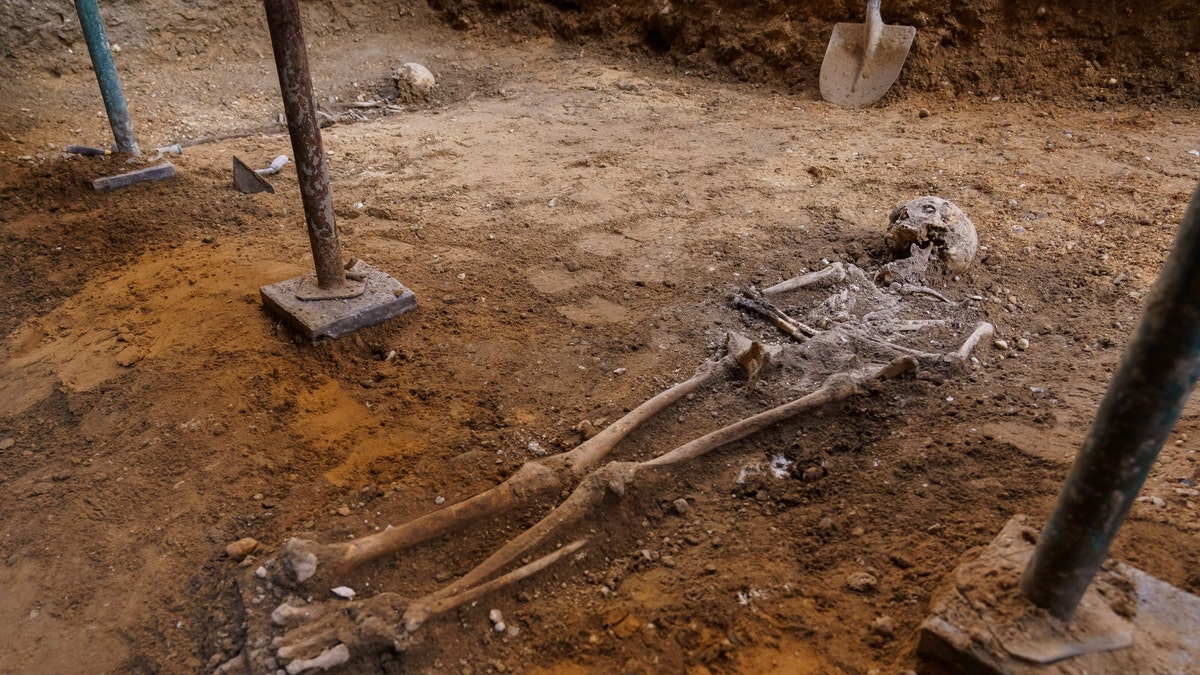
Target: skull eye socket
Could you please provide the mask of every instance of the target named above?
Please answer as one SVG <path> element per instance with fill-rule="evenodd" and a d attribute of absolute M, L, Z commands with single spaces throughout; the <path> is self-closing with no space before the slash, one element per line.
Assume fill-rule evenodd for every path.
<path fill-rule="evenodd" d="M 934 214 L 937 210 L 935 206 L 930 204 L 925 204 L 922 208 L 925 214 L 930 215 Z"/>

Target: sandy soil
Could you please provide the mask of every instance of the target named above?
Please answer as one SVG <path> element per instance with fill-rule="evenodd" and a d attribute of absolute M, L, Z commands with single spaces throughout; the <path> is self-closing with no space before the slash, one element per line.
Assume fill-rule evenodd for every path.
<path fill-rule="evenodd" d="M 252 3 L 124 3 L 111 26 L 142 147 L 243 130 L 254 135 L 195 145 L 176 158 L 177 180 L 96 195 L 88 180 L 126 170 L 123 158 L 64 157 L 63 145 L 106 143 L 106 120 L 68 7 L 41 4 L 4 28 L 0 147 L 0 533 L 0 673 L 210 672 L 252 642 L 239 583 L 293 535 L 333 542 L 363 536 L 467 497 L 500 481 L 541 449 L 560 452 L 695 370 L 728 330 L 780 344 L 786 338 L 727 303 L 727 294 L 844 260 L 872 270 L 888 260 L 881 238 L 893 207 L 930 193 L 958 203 L 977 225 L 983 250 L 970 272 L 936 281 L 939 290 L 992 322 L 1008 348 L 984 344 L 967 373 L 928 371 L 793 421 L 682 468 L 648 476 L 572 535 L 592 537 L 580 556 L 427 625 L 406 654 L 357 653 L 346 672 L 717 673 L 886 673 L 920 668 L 913 641 L 931 593 L 1017 512 L 1045 519 L 1142 308 L 1200 172 L 1196 55 L 1191 51 L 1144 69 L 1150 85 L 1107 87 L 1108 76 L 1138 83 L 1139 54 L 1095 58 L 1097 79 L 1062 85 L 1064 71 L 1030 66 L 1040 93 L 999 86 L 991 74 L 941 87 L 954 56 L 919 41 L 910 74 L 878 107 L 847 112 L 818 100 L 811 34 L 795 57 L 809 68 L 737 68 L 757 52 L 743 45 L 736 60 L 651 39 L 636 11 L 614 18 L 585 6 L 493 5 L 306 4 L 316 91 L 329 112 L 391 92 L 390 72 L 406 60 L 426 63 L 441 82 L 433 102 L 324 129 L 344 250 L 387 271 L 417 292 L 418 311 L 338 341 L 304 344 L 261 310 L 257 288 L 311 268 L 293 167 L 272 179 L 276 194 L 242 195 L 231 188 L 230 155 L 261 166 L 291 147 L 275 121 L 281 107 L 259 8 Z M 1199 406 L 1188 407 L 1121 535 L 1113 555 L 1180 587 L 1200 592 Z M 344 578 L 362 597 L 383 589 L 417 597 L 462 573 L 551 508 L 546 502 L 423 545 Z M 722 382 L 679 404 L 625 440 L 613 457 L 640 460 L 802 393 L 787 383 Z M 1051 12 L 1063 49 L 1085 54 L 1097 33 Z M 926 3 L 906 4 L 940 32 L 971 17 Z M 1037 47 L 986 33 L 1000 70 Z M 781 453 L 794 463 L 786 478 L 738 476 Z M 244 536 L 262 547 L 240 564 L 224 548 Z M 879 583 L 867 593 L 847 588 L 848 576 L 868 570 Z M 495 633 L 487 615 L 494 607 L 517 632 Z M 1161 17 L 1191 20 L 1179 3 L 1165 3 Z M 549 19 L 579 16 L 571 31 Z M 1112 30 L 1145 35 L 1136 21 Z M 627 28 L 604 36 L 605 20 Z M 872 629 L 886 615 L 895 630 Z"/>

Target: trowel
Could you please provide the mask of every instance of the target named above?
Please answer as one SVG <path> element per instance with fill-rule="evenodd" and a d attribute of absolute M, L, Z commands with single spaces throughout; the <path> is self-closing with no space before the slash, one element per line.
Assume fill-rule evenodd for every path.
<path fill-rule="evenodd" d="M 916 30 L 913 26 L 883 25 L 880 9 L 881 0 L 867 0 L 866 24 L 850 23 L 839 23 L 835 25 L 823 62 L 820 75 L 821 96 L 828 102 L 850 107 L 868 106 L 880 99 L 897 79 L 915 37 Z"/>

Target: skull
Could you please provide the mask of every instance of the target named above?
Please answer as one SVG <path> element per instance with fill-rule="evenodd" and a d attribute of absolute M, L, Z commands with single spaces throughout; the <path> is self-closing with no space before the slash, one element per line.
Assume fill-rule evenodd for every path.
<path fill-rule="evenodd" d="M 933 196 L 923 196 L 910 201 L 897 209 L 891 214 L 885 238 L 887 244 L 897 257 L 907 257 L 914 244 L 921 248 L 931 247 L 946 270 L 955 273 L 963 272 L 972 265 L 978 249 L 978 239 L 975 227 L 964 212 L 952 202 Z"/>

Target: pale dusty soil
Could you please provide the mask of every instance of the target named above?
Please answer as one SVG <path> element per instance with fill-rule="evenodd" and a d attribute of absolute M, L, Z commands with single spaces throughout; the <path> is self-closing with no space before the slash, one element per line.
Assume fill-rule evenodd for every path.
<path fill-rule="evenodd" d="M 93 77 L 73 54 L 56 77 L 18 60 L 0 102 L 0 331 L 0 449 L 0 673 L 208 672 L 247 644 L 239 580 L 295 534 L 332 542 L 371 533 L 488 488 L 532 457 L 530 442 L 555 452 L 578 443 L 580 421 L 607 422 L 691 373 L 729 329 L 778 343 L 786 338 L 728 305 L 726 294 L 747 284 L 768 285 L 838 259 L 872 269 L 886 261 L 881 236 L 892 208 L 923 193 L 949 198 L 971 215 L 986 249 L 970 273 L 936 282 L 943 294 L 968 301 L 1019 351 L 983 346 L 967 374 L 926 372 L 784 425 L 676 471 L 659 473 L 594 514 L 584 555 L 427 625 L 406 655 L 358 654 L 345 672 L 893 672 L 918 667 L 913 640 L 932 591 L 1018 512 L 1045 519 L 1169 247 L 1200 170 L 1200 113 L 1193 98 L 1134 99 L 1106 105 L 1070 96 L 1014 102 L 908 86 L 869 110 L 845 111 L 819 101 L 813 88 L 701 76 L 649 57 L 545 37 L 510 40 L 500 31 L 455 32 L 422 6 L 355 17 L 357 4 L 333 19 L 310 7 L 314 77 L 322 100 L 386 92 L 391 68 L 410 59 L 427 63 L 443 84 L 433 104 L 324 130 L 344 251 L 382 268 L 416 291 L 419 310 L 342 340 L 304 345 L 262 311 L 256 289 L 311 267 L 293 166 L 272 179 L 277 194 L 241 195 L 230 187 L 231 154 L 259 166 L 292 149 L 273 121 L 280 106 L 261 19 L 223 16 L 234 36 L 164 57 L 170 39 L 124 48 L 119 57 L 146 67 L 122 72 L 144 148 L 239 129 L 261 134 L 187 148 L 176 180 L 98 196 L 87 181 L 126 169 L 120 158 L 62 157 L 64 144 L 106 142 Z M 1113 555 L 1180 587 L 1200 592 L 1200 529 L 1195 492 L 1200 407 L 1189 406 L 1143 491 L 1166 502 L 1136 504 Z M 551 507 L 543 504 L 419 547 L 343 580 L 365 596 L 381 589 L 417 596 L 464 572 Z M 643 459 L 801 392 L 729 381 L 677 406 L 620 445 L 616 459 Z M 779 454 L 829 473 L 813 483 L 794 477 L 735 483 L 741 468 Z M 243 567 L 224 555 L 225 544 L 249 535 L 263 546 Z M 848 591 L 846 576 L 868 568 L 880 579 L 874 593 Z M 498 607 L 520 634 L 497 637 L 486 616 Z M 872 636 L 868 626 L 884 614 L 896 620 L 895 637 Z M 682 496 L 692 507 L 681 517 L 671 507 Z"/>

